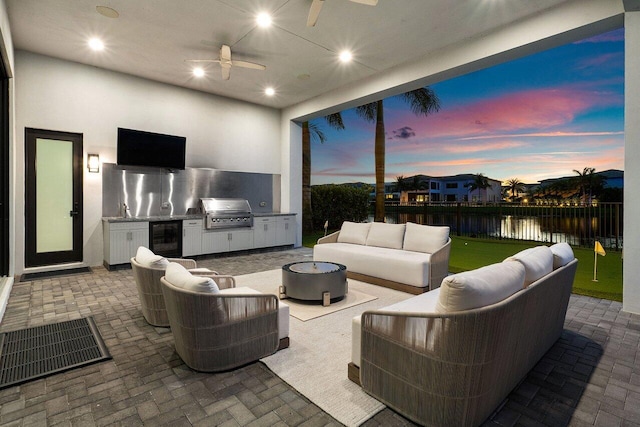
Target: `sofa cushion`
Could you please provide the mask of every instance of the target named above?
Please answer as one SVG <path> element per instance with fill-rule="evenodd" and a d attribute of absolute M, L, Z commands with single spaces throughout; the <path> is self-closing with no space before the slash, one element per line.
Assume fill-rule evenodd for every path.
<path fill-rule="evenodd" d="M 524 287 L 528 286 L 535 281 L 548 274 L 553 271 L 553 254 L 549 248 L 545 246 L 537 246 L 537 247 L 526 249 L 504 260 L 507 261 L 519 261 L 525 268 L 526 273 Z"/>
<path fill-rule="evenodd" d="M 439 296 L 435 311 L 442 313 L 466 310 L 487 306 L 503 300 L 522 289 L 525 278 L 525 269 L 523 265 L 517 262 L 503 262 L 448 276 L 442 282 Z"/>
<path fill-rule="evenodd" d="M 550 249 L 553 255 L 553 268 L 554 270 L 567 264 L 572 261 L 575 257 L 572 249 L 570 245 L 565 242 L 550 245 Z"/>
<path fill-rule="evenodd" d="M 349 243 L 361 245 L 365 245 L 370 227 L 371 223 L 357 223 L 346 221 L 344 221 L 341 228 L 337 241 L 340 243 Z"/>
<path fill-rule="evenodd" d="M 208 277 L 198 276 L 193 275 L 181 265 L 177 263 L 171 262 L 167 267 L 165 273 L 165 280 L 171 284 L 177 287 L 196 292 L 211 293 L 216 293 L 220 291 L 214 280 Z"/>
<path fill-rule="evenodd" d="M 403 249 L 407 251 L 430 253 L 430 254 L 435 252 L 447 243 L 450 230 L 448 226 L 435 226 L 421 225 L 409 222 L 407 222 L 406 225 L 404 240 Z"/>
<path fill-rule="evenodd" d="M 366 246 L 372 246 L 396 249 L 403 249 L 403 241 L 405 233 L 405 224 L 391 224 L 376 222 L 370 224 L 370 228 L 366 240 Z"/>
<path fill-rule="evenodd" d="M 158 268 L 165 269 L 169 263 L 169 262 L 166 258 L 155 254 L 150 250 L 144 246 L 140 246 L 137 250 L 135 257 L 136 262 L 144 267 L 151 268 Z"/>

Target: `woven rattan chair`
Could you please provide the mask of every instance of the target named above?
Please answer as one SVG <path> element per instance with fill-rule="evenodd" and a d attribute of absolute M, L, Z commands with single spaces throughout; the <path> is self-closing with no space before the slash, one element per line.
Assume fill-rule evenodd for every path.
<path fill-rule="evenodd" d="M 275 295 L 257 294 L 235 294 L 195 292 L 172 285 L 163 277 L 161 281 L 168 316 L 177 352 L 187 366 L 197 371 L 214 372 L 229 370 L 257 360 L 277 351 L 280 345 L 278 323 L 278 300 Z M 218 278 L 213 278 L 220 288 L 221 283 Z"/>
<path fill-rule="evenodd" d="M 161 287 L 160 280 L 165 271 L 164 267 L 160 268 L 146 267 L 137 262 L 135 258 L 131 258 L 131 263 L 133 274 L 135 280 L 144 318 L 150 325 L 164 327 L 169 327 L 169 322 Z M 196 261 L 189 259 L 181 259 L 169 258 L 168 261 L 178 263 L 189 269 L 197 269 Z M 216 271 L 210 271 L 203 269 L 199 274 L 212 274 L 217 275 Z M 221 282 L 225 281 L 222 278 Z"/>

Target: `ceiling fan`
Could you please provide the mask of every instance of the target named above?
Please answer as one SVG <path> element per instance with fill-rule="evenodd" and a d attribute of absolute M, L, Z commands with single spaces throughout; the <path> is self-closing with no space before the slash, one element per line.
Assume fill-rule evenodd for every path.
<path fill-rule="evenodd" d="M 222 78 L 225 80 L 230 80 L 230 70 L 232 66 L 234 66 L 258 70 L 265 70 L 267 66 L 251 62 L 231 59 L 231 48 L 227 45 L 223 45 L 220 49 L 220 54 L 218 59 L 195 59 L 185 60 L 185 62 L 206 63 L 219 63 L 221 67 Z"/>
<path fill-rule="evenodd" d="M 321 10 L 325 0 L 313 0 L 310 9 L 307 21 L 307 26 L 311 27 L 315 26 L 319 16 Z M 365 5 L 376 6 L 379 0 L 349 0 L 355 3 L 359 3 Z"/>

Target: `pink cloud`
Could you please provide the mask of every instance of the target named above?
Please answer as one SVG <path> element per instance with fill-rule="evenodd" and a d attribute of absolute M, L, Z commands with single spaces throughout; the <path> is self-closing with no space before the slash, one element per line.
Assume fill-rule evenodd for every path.
<path fill-rule="evenodd" d="M 593 57 L 590 57 L 581 61 L 577 66 L 577 69 L 582 69 L 595 67 L 600 68 L 604 66 L 611 67 L 612 65 L 617 66 L 624 66 L 624 53 L 620 52 L 616 52 L 614 53 L 608 53 Z"/>
<path fill-rule="evenodd" d="M 585 39 L 573 43 L 575 44 L 590 43 L 613 42 L 617 42 L 624 41 L 624 29 L 620 29 L 618 30 L 612 31 Z"/>

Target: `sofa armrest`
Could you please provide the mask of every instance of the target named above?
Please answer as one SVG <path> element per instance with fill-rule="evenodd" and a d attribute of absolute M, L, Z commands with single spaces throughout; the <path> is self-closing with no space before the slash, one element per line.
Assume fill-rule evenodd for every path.
<path fill-rule="evenodd" d="M 230 275 L 221 275 L 216 272 L 213 271 L 209 272 L 202 272 L 194 273 L 194 275 L 212 278 L 216 283 L 219 289 L 227 289 L 236 287 L 236 282 L 234 277 Z"/>
<path fill-rule="evenodd" d="M 431 254 L 429 270 L 429 291 L 440 287 L 442 281 L 448 274 L 449 263 L 451 244 L 451 239 L 449 238 L 446 244 L 435 252 Z"/>
<path fill-rule="evenodd" d="M 340 233 L 340 231 L 336 231 L 336 232 L 330 234 L 326 236 L 322 237 L 318 239 L 317 244 L 333 243 L 337 243 L 338 237 Z"/>

